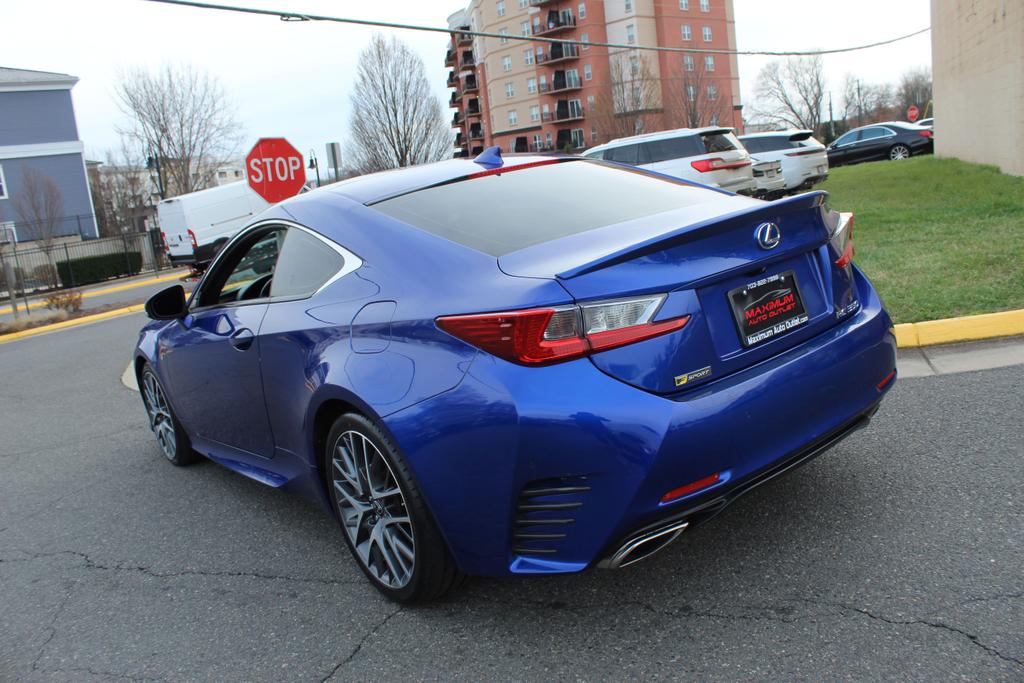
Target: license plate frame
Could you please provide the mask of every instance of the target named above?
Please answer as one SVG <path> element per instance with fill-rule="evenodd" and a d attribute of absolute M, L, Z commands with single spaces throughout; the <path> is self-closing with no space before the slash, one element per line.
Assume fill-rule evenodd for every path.
<path fill-rule="evenodd" d="M 749 348 L 772 340 L 807 322 L 809 318 L 794 270 L 786 270 L 730 290 L 726 295 L 743 347 Z"/>

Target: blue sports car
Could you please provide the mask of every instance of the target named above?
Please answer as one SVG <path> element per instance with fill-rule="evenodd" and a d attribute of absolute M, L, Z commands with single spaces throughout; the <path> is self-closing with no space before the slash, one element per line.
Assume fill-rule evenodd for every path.
<path fill-rule="evenodd" d="M 871 284 L 853 263 L 852 216 L 830 210 L 821 191 L 768 203 L 622 165 L 568 156 L 508 156 L 493 148 L 476 157 L 364 176 L 292 198 L 269 209 L 224 246 L 187 302 L 181 286 L 168 287 L 146 303 L 151 322 L 141 331 L 134 363 L 149 420 L 163 454 L 178 466 L 206 457 L 257 481 L 310 496 L 332 512 L 359 567 L 382 593 L 403 602 L 436 599 L 469 575 L 557 574 L 595 567 L 621 568 L 651 554 L 757 485 L 802 464 L 868 422 L 895 378 L 895 341 L 890 320 Z"/>

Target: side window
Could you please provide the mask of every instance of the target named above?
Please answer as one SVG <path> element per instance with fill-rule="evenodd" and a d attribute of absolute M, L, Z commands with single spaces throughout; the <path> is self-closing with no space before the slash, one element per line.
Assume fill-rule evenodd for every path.
<path fill-rule="evenodd" d="M 871 127 L 861 131 L 860 140 L 868 140 L 882 137 L 888 134 L 885 128 L 877 127 Z"/>
<path fill-rule="evenodd" d="M 637 162 L 637 145 L 624 145 L 626 146 L 616 147 L 605 151 L 605 159 L 617 162 L 635 165 Z"/>
<path fill-rule="evenodd" d="M 290 229 L 286 235 L 277 264 L 269 294 L 272 298 L 309 296 L 331 279 L 344 265 L 344 259 L 340 253 L 320 239 L 298 229 Z"/>
<path fill-rule="evenodd" d="M 272 228 L 265 231 L 259 231 L 232 246 L 231 252 L 225 254 L 224 260 L 217 264 L 216 269 L 202 287 L 197 302 L 200 307 L 259 299 L 268 297 L 280 249 L 286 232 L 284 228 Z"/>
<path fill-rule="evenodd" d="M 751 138 L 747 139 L 741 138 L 739 139 L 747 151 L 751 153 L 765 152 L 771 150 L 766 149 L 764 143 L 765 138 Z"/>
<path fill-rule="evenodd" d="M 686 158 L 704 153 L 699 147 L 696 136 L 683 136 L 653 141 L 641 144 L 646 150 L 647 161 L 641 163 L 654 163 L 669 160 Z"/>
<path fill-rule="evenodd" d="M 835 141 L 836 146 L 839 146 L 849 144 L 855 141 L 857 138 L 859 131 L 852 131 L 843 135 Z"/>

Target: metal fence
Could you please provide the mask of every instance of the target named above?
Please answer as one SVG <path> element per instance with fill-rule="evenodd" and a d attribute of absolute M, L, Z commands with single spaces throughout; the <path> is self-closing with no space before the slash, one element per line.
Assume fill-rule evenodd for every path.
<path fill-rule="evenodd" d="M 56 241 L 47 249 L 36 243 L 30 248 L 21 247 L 16 243 L 9 243 L 0 247 L 0 264 L 6 273 L 0 271 L 0 298 L 9 299 L 8 280 L 13 284 L 17 296 L 61 288 L 71 288 L 115 278 L 129 276 L 149 271 L 155 272 L 168 266 L 159 231 L 153 230 L 147 233 L 128 233 L 114 237 L 77 241 Z"/>

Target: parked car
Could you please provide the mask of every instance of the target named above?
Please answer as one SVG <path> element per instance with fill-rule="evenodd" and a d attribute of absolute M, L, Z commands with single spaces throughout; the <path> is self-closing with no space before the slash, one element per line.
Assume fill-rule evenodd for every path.
<path fill-rule="evenodd" d="M 828 146 L 827 153 L 830 166 L 884 159 L 897 160 L 906 159 L 913 155 L 933 153 L 933 134 L 931 129 L 904 122 L 886 122 L 856 128 L 844 134 Z"/>
<path fill-rule="evenodd" d="M 503 160 L 497 147 L 480 156 L 363 176 L 292 198 L 263 212 L 222 249 L 187 302 L 179 284 L 154 295 L 145 306 L 152 321 L 141 330 L 133 363 L 158 448 L 176 466 L 206 457 L 268 486 L 303 493 L 333 513 L 356 562 L 375 587 L 398 602 L 428 600 L 449 591 L 463 575 L 537 575 L 626 566 L 648 556 L 757 486 L 811 459 L 867 423 L 895 379 L 895 341 L 889 317 L 868 280 L 853 263 L 852 216 L 829 210 L 818 192 L 767 203 L 627 166 L 573 156 L 515 156 Z"/>
<path fill-rule="evenodd" d="M 934 123 L 934 118 L 923 118 L 925 119 L 920 119 L 914 124 L 923 127 L 933 129 Z"/>
<path fill-rule="evenodd" d="M 204 263 L 210 261 L 220 248 L 239 230 L 250 222 L 254 216 L 270 205 L 251 189 L 246 182 L 241 181 L 181 195 L 160 201 L 157 206 L 158 218 L 169 260 L 176 265 Z"/>
<path fill-rule="evenodd" d="M 829 165 L 825 146 L 813 137 L 813 130 L 786 130 L 773 132 L 757 133 L 740 136 L 739 139 L 747 150 L 756 161 L 777 161 L 781 162 L 786 189 L 791 192 L 810 189 L 827 178 Z"/>
<path fill-rule="evenodd" d="M 733 133 L 731 128 L 707 127 L 692 129 L 678 129 L 616 139 L 588 150 L 584 155 L 589 158 L 623 163 L 743 194 L 753 195 L 756 189 L 750 156 Z"/>

